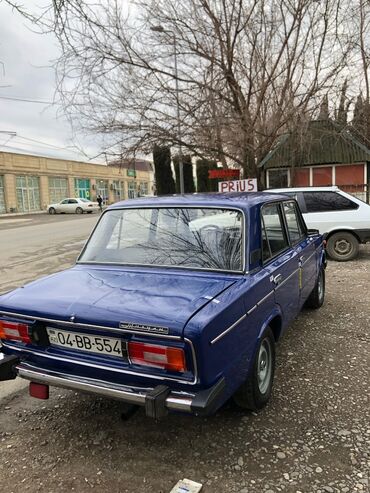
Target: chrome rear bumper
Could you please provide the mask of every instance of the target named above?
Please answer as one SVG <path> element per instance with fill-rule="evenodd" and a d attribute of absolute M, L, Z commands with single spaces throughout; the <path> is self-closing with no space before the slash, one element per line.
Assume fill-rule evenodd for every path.
<path fill-rule="evenodd" d="M 208 414 L 215 409 L 219 398 L 223 392 L 225 386 L 225 382 L 223 378 L 213 386 L 206 390 L 195 393 L 172 391 L 167 387 L 163 385 L 155 387 L 133 387 L 115 384 L 110 382 L 83 377 L 42 369 L 27 363 L 21 361 L 16 367 L 16 371 L 18 376 L 33 382 L 100 395 L 105 397 L 119 400 L 134 405 L 144 406 L 148 416 L 156 418 L 163 416 L 169 411 L 174 411 L 201 415 Z"/>

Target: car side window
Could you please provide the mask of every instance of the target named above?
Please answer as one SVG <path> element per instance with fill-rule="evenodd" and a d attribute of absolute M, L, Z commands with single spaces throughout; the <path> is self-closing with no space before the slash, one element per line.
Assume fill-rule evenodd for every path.
<path fill-rule="evenodd" d="M 292 244 L 296 244 L 302 239 L 305 234 L 304 230 L 302 226 L 297 208 L 295 202 L 284 202 L 283 207 L 286 220 L 289 237 Z"/>
<path fill-rule="evenodd" d="M 69 200 L 67 199 L 66 199 L 62 201 L 61 204 L 68 204 Z"/>
<path fill-rule="evenodd" d="M 68 203 L 73 204 L 77 204 L 78 203 L 77 200 L 73 199 L 70 199 L 68 202 Z"/>
<path fill-rule="evenodd" d="M 262 216 L 262 256 L 264 262 L 273 257 L 284 250 L 288 247 L 288 240 L 285 231 L 284 221 L 282 217 L 279 203 L 273 203 L 271 204 L 267 204 L 262 207 L 261 218 Z"/>
<path fill-rule="evenodd" d="M 311 192 L 303 192 L 306 208 L 307 213 L 320 212 L 324 212 L 346 210 L 354 210 L 358 208 L 358 205 L 342 195 L 336 192 L 326 191 L 313 191 Z"/>

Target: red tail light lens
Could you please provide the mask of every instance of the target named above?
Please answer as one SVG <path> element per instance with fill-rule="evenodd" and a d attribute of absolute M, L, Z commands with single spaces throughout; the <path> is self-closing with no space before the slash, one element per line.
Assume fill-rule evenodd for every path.
<path fill-rule="evenodd" d="M 29 326 L 25 324 L 12 322 L 2 321 L 0 319 L 0 339 L 12 340 L 19 341 L 26 343 L 32 343 L 28 332 Z"/>
<path fill-rule="evenodd" d="M 128 342 L 128 352 L 131 362 L 135 364 L 154 367 L 179 372 L 185 372 L 186 368 L 185 355 L 183 349 L 165 346 L 155 345 L 137 342 Z"/>
<path fill-rule="evenodd" d="M 45 400 L 49 398 L 49 386 L 45 384 L 41 384 L 33 382 L 30 382 L 29 387 L 29 392 L 30 396 L 36 398 Z"/>

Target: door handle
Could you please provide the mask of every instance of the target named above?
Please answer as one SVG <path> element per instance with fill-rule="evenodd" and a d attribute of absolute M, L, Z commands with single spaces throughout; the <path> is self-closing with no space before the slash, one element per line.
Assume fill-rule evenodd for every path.
<path fill-rule="evenodd" d="M 277 285 L 281 283 L 283 279 L 281 274 L 279 274 L 273 277 L 273 282 Z"/>

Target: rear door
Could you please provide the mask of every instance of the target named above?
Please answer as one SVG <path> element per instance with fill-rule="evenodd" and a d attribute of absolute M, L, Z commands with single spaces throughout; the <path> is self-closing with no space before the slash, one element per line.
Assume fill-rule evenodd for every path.
<path fill-rule="evenodd" d="M 59 205 L 58 203 L 58 212 L 62 212 L 64 213 L 68 211 L 68 199 L 64 199 L 66 200 L 61 201 Z"/>
<path fill-rule="evenodd" d="M 321 234 L 337 229 L 349 227 L 351 229 L 356 229 L 356 210 L 360 206 L 348 198 L 334 191 L 302 191 L 304 202 L 304 208 L 302 209 L 305 221 L 309 229 L 318 229 Z"/>
<path fill-rule="evenodd" d="M 299 281 L 298 277 L 299 263 L 299 257 L 296 249 L 290 246 L 282 207 L 282 203 L 278 202 L 264 204 L 261 209 L 262 231 L 262 248 L 263 266 L 268 273 L 271 286 L 275 293 L 275 300 L 280 306 L 283 316 L 283 322 L 284 326 L 290 322 L 297 314 L 299 310 Z"/>
<path fill-rule="evenodd" d="M 77 200 L 75 199 L 69 199 L 68 204 L 68 212 L 70 213 L 74 213 L 79 205 Z"/>
<path fill-rule="evenodd" d="M 298 276 L 299 294 L 300 298 L 299 303 L 301 307 L 312 291 L 315 285 L 317 274 L 316 252 L 313 238 L 308 236 L 306 228 L 299 210 L 295 201 L 287 201 L 282 204 L 290 243 L 291 247 L 296 251 L 298 258 Z"/>

